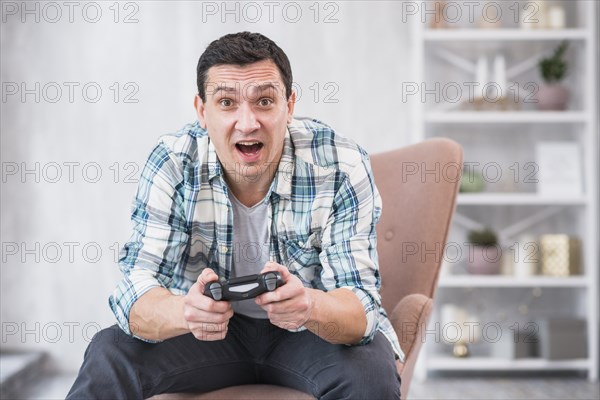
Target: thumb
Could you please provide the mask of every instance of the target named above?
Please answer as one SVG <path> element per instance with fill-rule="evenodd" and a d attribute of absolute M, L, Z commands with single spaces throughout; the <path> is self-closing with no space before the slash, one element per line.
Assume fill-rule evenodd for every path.
<path fill-rule="evenodd" d="M 262 273 L 273 271 L 279 272 L 284 282 L 287 282 L 291 274 L 287 268 L 287 267 L 272 261 L 268 261 L 265 265 L 261 272 Z"/>
<path fill-rule="evenodd" d="M 198 276 L 197 281 L 198 282 L 201 293 L 203 293 L 207 284 L 211 282 L 218 281 L 218 277 L 216 273 L 210 268 L 209 269 L 208 267 L 203 269 L 200 275 Z"/>

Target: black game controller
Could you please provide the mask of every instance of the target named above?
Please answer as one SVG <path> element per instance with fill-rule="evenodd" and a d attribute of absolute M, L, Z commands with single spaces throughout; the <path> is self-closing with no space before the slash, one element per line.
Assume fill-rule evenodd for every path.
<path fill-rule="evenodd" d="M 231 301 L 237 301 L 254 298 L 263 293 L 273 291 L 284 284 L 284 282 L 279 272 L 271 271 L 258 275 L 251 275 L 234 278 L 229 280 L 215 281 L 207 283 L 203 294 L 218 301 L 222 300 Z"/>

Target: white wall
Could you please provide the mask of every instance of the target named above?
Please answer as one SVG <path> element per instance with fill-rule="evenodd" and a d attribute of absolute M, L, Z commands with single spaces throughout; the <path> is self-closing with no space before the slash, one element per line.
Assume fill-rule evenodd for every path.
<path fill-rule="evenodd" d="M 27 348 L 48 351 L 58 369 L 77 370 L 89 339 L 98 329 L 115 323 L 106 301 L 120 275 L 115 259 L 119 246 L 130 236 L 129 209 L 137 184 L 126 182 L 125 176 L 132 172 L 134 180 L 159 135 L 171 132 L 194 119 L 192 102 L 195 91 L 195 67 L 199 56 L 209 42 L 227 33 L 245 30 L 258 31 L 272 38 L 288 53 L 296 80 L 303 92 L 296 113 L 320 118 L 373 152 L 399 147 L 409 142 L 410 125 L 409 104 L 401 103 L 400 82 L 412 79 L 410 26 L 402 22 L 400 2 L 340 2 L 319 4 L 319 16 L 316 24 L 313 2 L 298 2 L 303 15 L 294 24 L 295 10 L 277 2 L 271 24 L 268 7 L 257 1 L 262 16 L 254 23 L 256 8 L 242 8 L 243 3 L 229 3 L 228 7 L 240 7 L 240 23 L 235 23 L 235 14 L 222 15 L 221 2 L 206 3 L 149 1 L 121 4 L 117 24 L 111 2 L 97 2 L 88 6 L 83 2 L 73 9 L 73 23 L 69 22 L 69 8 L 59 1 L 60 19 L 56 7 L 36 2 L 29 3 L 29 10 L 38 7 L 39 23 L 35 14 L 26 14 L 21 2 L 3 2 L 1 32 L 1 77 L 2 81 L 1 126 L 2 185 L 1 198 L 2 240 L 1 289 L 2 350 Z M 87 82 L 102 88 L 102 96 L 95 104 L 83 98 L 82 89 Z M 11 94 L 15 88 L 35 89 L 35 82 L 40 82 L 39 103 L 33 94 Z M 133 86 L 139 88 L 133 104 L 122 102 Z M 333 97 L 338 103 L 324 103 L 324 97 L 333 88 L 340 88 Z M 138 23 L 122 23 L 123 18 L 133 12 Z M 96 4 L 103 13 L 97 23 L 85 21 L 95 19 Z M 114 82 L 118 82 L 120 98 L 114 103 Z M 69 85 L 75 81 L 73 102 L 69 102 Z M 57 86 L 62 89 L 62 98 L 53 104 Z M 320 87 L 320 98 L 314 101 L 314 88 L 315 82 Z M 203 14 L 203 10 L 218 8 L 216 15 Z M 324 24 L 326 14 L 339 21 Z M 39 170 L 22 176 L 24 168 Z M 95 97 L 92 85 L 86 94 Z M 95 182 L 98 170 L 102 176 Z"/>

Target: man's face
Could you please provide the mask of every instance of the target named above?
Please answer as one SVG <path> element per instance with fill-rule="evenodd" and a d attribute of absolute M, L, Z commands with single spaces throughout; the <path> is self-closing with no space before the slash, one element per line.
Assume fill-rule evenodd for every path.
<path fill-rule="evenodd" d="M 215 147 L 218 156 L 225 169 L 225 175 L 231 180 L 231 170 L 255 178 L 259 168 L 264 172 L 266 167 L 273 171 L 281 158 L 287 125 L 292 119 L 295 97 L 294 92 L 288 101 L 285 97 L 285 87 L 277 67 L 270 59 L 243 66 L 233 65 L 216 65 L 208 70 L 206 88 L 206 103 L 197 94 L 194 103 L 201 126 L 207 129 L 208 134 Z"/>

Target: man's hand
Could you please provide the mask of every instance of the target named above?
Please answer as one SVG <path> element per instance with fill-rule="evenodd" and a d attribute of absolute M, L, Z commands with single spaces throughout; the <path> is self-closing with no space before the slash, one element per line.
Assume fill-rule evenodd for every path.
<path fill-rule="evenodd" d="M 285 284 L 273 291 L 265 293 L 259 296 L 255 299 L 256 303 L 268 313 L 268 316 L 272 324 L 284 329 L 297 329 L 301 327 L 310 319 L 314 306 L 314 300 L 309 289 L 305 288 L 299 278 L 290 273 L 286 267 L 274 262 L 267 262 L 261 273 L 272 271 L 279 271 Z"/>
<path fill-rule="evenodd" d="M 198 340 L 209 341 L 223 340 L 227 333 L 229 321 L 233 315 L 233 310 L 230 302 L 224 301 L 216 301 L 211 298 L 204 295 L 205 284 L 219 279 L 216 274 L 211 268 L 205 268 L 198 277 L 196 282 L 185 296 L 184 303 L 184 317 L 189 329 Z"/>

